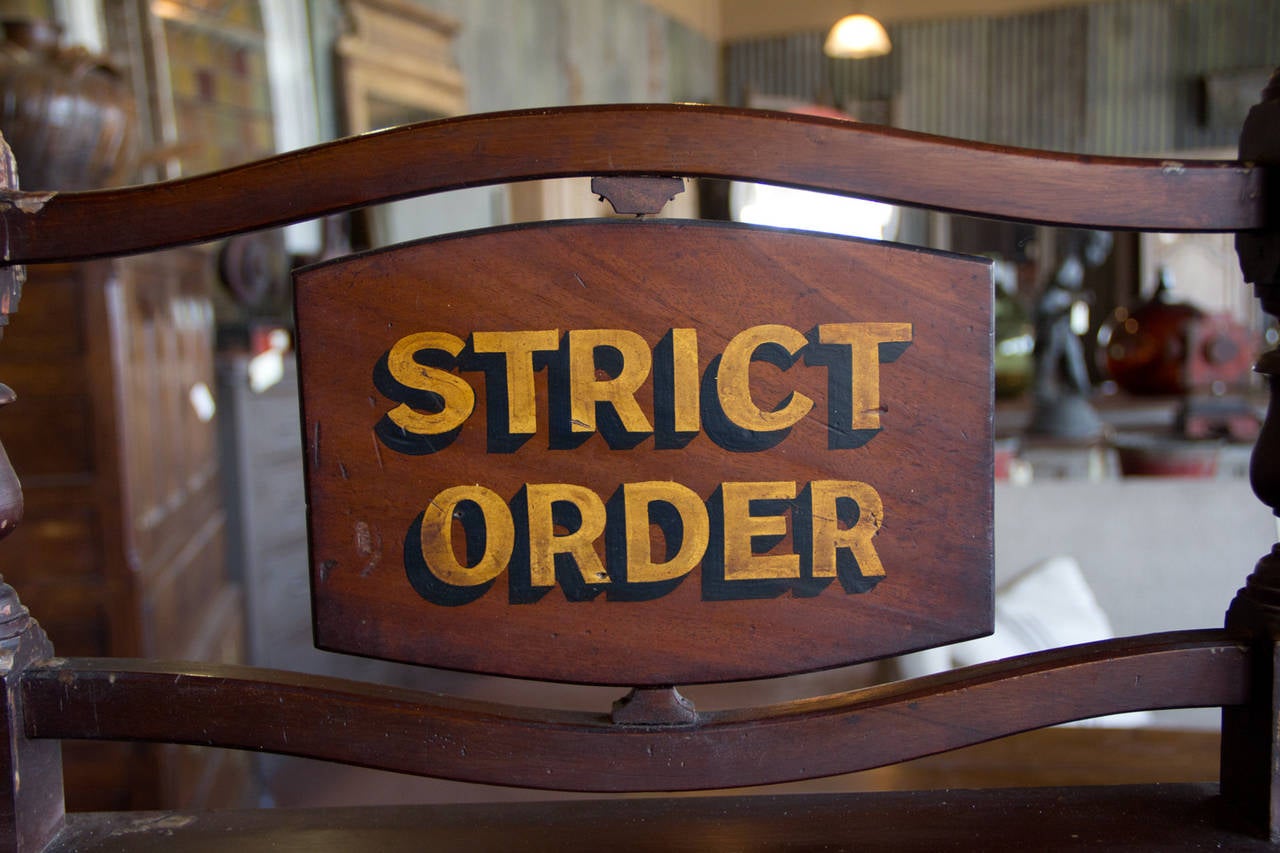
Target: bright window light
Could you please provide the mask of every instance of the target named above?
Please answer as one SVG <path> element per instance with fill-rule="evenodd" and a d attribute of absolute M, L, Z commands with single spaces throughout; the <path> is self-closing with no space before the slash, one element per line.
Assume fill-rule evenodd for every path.
<path fill-rule="evenodd" d="M 811 191 L 757 184 L 734 183 L 729 194 L 733 220 L 759 225 L 824 232 L 873 239 L 892 239 L 897 230 L 898 210 L 895 206 L 878 202 Z"/>

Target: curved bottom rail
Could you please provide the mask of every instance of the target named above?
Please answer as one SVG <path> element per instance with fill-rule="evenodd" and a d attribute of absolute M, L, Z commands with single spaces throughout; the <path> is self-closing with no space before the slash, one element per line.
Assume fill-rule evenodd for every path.
<path fill-rule="evenodd" d="M 1137 710 L 1239 705 L 1249 696 L 1249 649 L 1220 630 L 1144 635 L 1032 654 L 937 675 L 779 705 L 700 714 L 694 723 L 681 726 L 632 726 L 613 723 L 608 714 L 516 707 L 344 680 L 236 666 L 101 659 L 56 659 L 27 670 L 22 679 L 23 714 L 28 738 L 144 740 L 267 751 L 462 781 L 581 791 L 688 790 L 776 783 L 868 769 L 1072 720 Z M 631 781 L 644 775 L 661 779 L 642 788 Z"/>

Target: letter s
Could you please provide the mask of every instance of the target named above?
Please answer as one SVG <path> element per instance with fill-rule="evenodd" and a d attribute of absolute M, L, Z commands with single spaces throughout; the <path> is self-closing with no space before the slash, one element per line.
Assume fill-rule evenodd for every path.
<path fill-rule="evenodd" d="M 475 404 L 475 392 L 467 381 L 456 374 L 421 363 L 414 357 L 420 352 L 436 350 L 455 357 L 465 348 L 465 342 L 456 336 L 445 332 L 419 332 L 401 338 L 387 353 L 387 369 L 394 382 L 408 390 L 427 393 L 438 400 L 439 411 L 423 411 L 402 403 L 390 411 L 387 416 L 394 424 L 406 432 L 418 435 L 440 435 L 459 428 L 472 414 Z"/>

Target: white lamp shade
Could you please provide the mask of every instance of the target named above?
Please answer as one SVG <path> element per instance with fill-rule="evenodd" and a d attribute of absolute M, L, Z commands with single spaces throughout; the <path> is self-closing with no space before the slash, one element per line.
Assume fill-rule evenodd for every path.
<path fill-rule="evenodd" d="M 891 51 L 891 42 L 883 26 L 873 17 L 863 14 L 853 14 L 840 19 L 831 29 L 824 45 L 824 51 L 829 57 L 856 59 L 884 55 Z"/>

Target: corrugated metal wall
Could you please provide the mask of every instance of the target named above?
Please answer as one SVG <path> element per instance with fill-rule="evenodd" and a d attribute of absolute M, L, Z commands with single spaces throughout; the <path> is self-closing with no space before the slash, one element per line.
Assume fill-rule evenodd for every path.
<path fill-rule="evenodd" d="M 871 119 L 878 116 L 867 104 L 891 105 L 892 122 L 906 128 L 997 143 L 1102 154 L 1138 154 L 1234 145 L 1238 126 L 1202 127 L 1198 107 L 1198 82 L 1204 74 L 1280 64 L 1280 0 L 1117 0 L 1000 18 L 970 18 L 903 24 L 889 27 L 895 50 L 886 58 L 834 61 L 821 55 L 822 32 L 731 43 L 725 51 L 725 92 L 730 103 L 744 104 L 754 95 L 779 96 L 845 105 Z"/>

